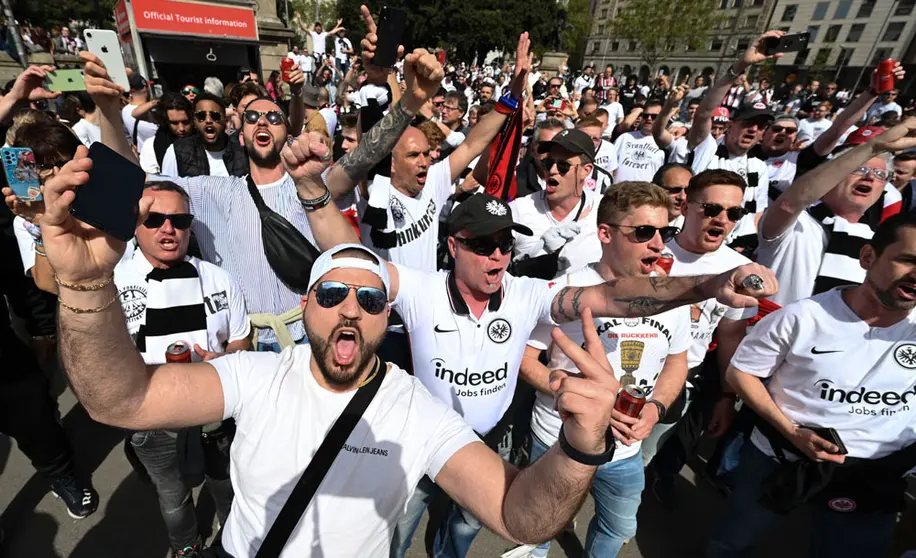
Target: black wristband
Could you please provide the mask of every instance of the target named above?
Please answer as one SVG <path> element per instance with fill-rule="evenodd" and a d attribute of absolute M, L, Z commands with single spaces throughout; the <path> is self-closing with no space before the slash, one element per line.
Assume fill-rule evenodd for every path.
<path fill-rule="evenodd" d="M 331 199 L 331 195 L 329 190 L 325 185 L 325 191 L 323 195 L 317 198 L 308 200 L 303 199 L 297 191 L 297 197 L 300 203 L 305 210 L 310 211 L 316 210 L 324 207 L 330 203 Z"/>
<path fill-rule="evenodd" d="M 610 427 L 606 430 L 606 449 L 604 453 L 600 454 L 589 454 L 581 452 L 572 446 L 566 439 L 563 426 L 561 426 L 559 437 L 559 445 L 561 449 L 568 457 L 581 464 L 592 466 L 599 466 L 608 463 L 613 459 L 616 447 L 616 441 Z"/>
<path fill-rule="evenodd" d="M 667 408 L 664 404 L 657 400 L 649 399 L 645 403 L 655 405 L 658 411 L 659 421 L 660 423 L 664 419 L 667 412 Z"/>

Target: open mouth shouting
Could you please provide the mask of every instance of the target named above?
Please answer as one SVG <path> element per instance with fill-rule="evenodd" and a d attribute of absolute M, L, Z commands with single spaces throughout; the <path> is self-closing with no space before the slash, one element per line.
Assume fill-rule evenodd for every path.
<path fill-rule="evenodd" d="M 866 198 L 871 195 L 874 190 L 871 184 L 864 182 L 858 182 L 854 187 L 852 193 L 853 197 L 861 197 Z"/>
<path fill-rule="evenodd" d="M 203 134 L 205 139 L 208 143 L 212 143 L 216 141 L 218 137 L 218 133 L 216 127 L 211 124 L 206 124 L 204 127 Z"/>
<path fill-rule="evenodd" d="M 896 286 L 895 291 L 898 297 L 904 300 L 909 301 L 916 301 L 916 284 L 909 282 L 904 282 L 900 281 Z"/>
<path fill-rule="evenodd" d="M 486 281 L 488 286 L 497 286 L 501 284 L 502 279 L 505 268 L 501 266 L 491 268 L 485 271 Z"/>
<path fill-rule="evenodd" d="M 425 185 L 427 179 L 428 173 L 428 171 L 424 170 L 417 173 L 416 178 L 418 184 L 422 186 L 423 185 Z"/>
<path fill-rule="evenodd" d="M 655 271 L 655 266 L 659 259 L 659 256 L 655 255 L 640 259 L 640 270 L 644 275 L 648 275 Z"/>
<path fill-rule="evenodd" d="M 180 246 L 177 240 L 173 237 L 163 237 L 158 240 L 158 244 L 161 249 L 166 252 L 177 252 Z"/>
<path fill-rule="evenodd" d="M 704 235 L 704 241 L 711 243 L 718 243 L 724 240 L 725 234 L 725 229 L 721 227 L 711 226 L 705 230 Z"/>
<path fill-rule="evenodd" d="M 560 184 L 559 180 L 555 178 L 548 178 L 545 183 L 546 183 L 546 191 L 551 194 L 556 192 L 559 188 Z"/>
<path fill-rule="evenodd" d="M 334 349 L 334 357 L 335 363 L 343 367 L 349 366 L 355 362 L 359 353 L 360 341 L 360 334 L 358 328 L 352 327 L 341 327 L 332 335 L 332 345 Z"/>
<path fill-rule="evenodd" d="M 256 132 L 254 136 L 255 144 L 261 147 L 267 147 L 271 146 L 273 142 L 273 138 L 267 129 L 263 128 L 259 128 Z"/>

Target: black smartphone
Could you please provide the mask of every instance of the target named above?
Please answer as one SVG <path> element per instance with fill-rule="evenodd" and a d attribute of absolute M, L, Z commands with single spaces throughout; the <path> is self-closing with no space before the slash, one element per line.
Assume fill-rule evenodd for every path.
<path fill-rule="evenodd" d="M 397 59 L 398 47 L 402 44 L 407 25 L 407 12 L 402 9 L 384 6 L 381 11 L 381 18 L 377 30 L 378 40 L 375 55 L 373 59 L 373 65 L 380 67 L 393 67 Z"/>
<path fill-rule="evenodd" d="M 820 437 L 837 446 L 841 450 L 837 453 L 843 455 L 848 454 L 848 450 L 837 432 L 834 428 L 830 427 L 806 426 L 802 427 L 812 431 Z"/>
<path fill-rule="evenodd" d="M 764 54 L 769 55 L 777 53 L 799 52 L 807 48 L 810 36 L 808 32 L 784 35 L 781 37 L 773 37 L 767 38 L 764 44 Z"/>
<path fill-rule="evenodd" d="M 146 175 L 141 168 L 100 142 L 94 142 L 89 150 L 89 156 L 93 163 L 88 182 L 77 189 L 75 199 L 69 211 L 74 217 L 126 243 L 134 236 L 138 217 L 138 202 L 142 196 Z"/>

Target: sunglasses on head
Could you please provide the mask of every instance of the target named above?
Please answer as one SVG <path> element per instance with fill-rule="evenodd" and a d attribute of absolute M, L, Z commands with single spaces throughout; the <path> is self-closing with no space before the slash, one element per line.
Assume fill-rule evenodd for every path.
<path fill-rule="evenodd" d="M 718 204 L 695 202 L 691 201 L 690 203 L 701 206 L 703 208 L 705 217 L 712 218 L 719 216 L 722 212 L 724 210 L 729 221 L 736 222 L 749 213 L 744 207 L 739 206 L 726 208 L 723 206 Z"/>
<path fill-rule="evenodd" d="M 498 247 L 502 254 L 506 254 L 511 253 L 514 247 L 515 241 L 513 235 L 498 237 L 481 237 L 469 238 L 455 237 L 456 241 L 464 245 L 475 254 L 483 256 L 489 256 L 494 253 Z"/>
<path fill-rule="evenodd" d="M 788 134 L 792 134 L 797 132 L 797 128 L 793 127 L 788 127 L 777 125 L 771 125 L 771 130 L 776 133 L 784 132 Z"/>
<path fill-rule="evenodd" d="M 183 95 L 196 94 L 194 95 L 199 94 L 199 89 L 195 87 L 186 87 L 181 90 L 181 94 Z"/>
<path fill-rule="evenodd" d="M 667 226 L 659 228 L 648 225 L 643 225 L 637 226 L 608 223 L 609 227 L 633 229 L 633 238 L 640 243 L 645 243 L 650 241 L 655 237 L 656 233 L 659 233 L 664 244 L 670 241 L 678 234 L 680 228 L 672 226 Z"/>
<path fill-rule="evenodd" d="M 316 294 L 316 301 L 323 308 L 333 308 L 342 303 L 349 294 L 350 290 L 355 290 L 357 301 L 362 308 L 370 314 L 376 315 L 384 311 L 388 302 L 386 293 L 381 289 L 374 287 L 350 285 L 336 281 L 323 281 L 316 285 L 313 290 Z"/>
<path fill-rule="evenodd" d="M 261 116 L 265 116 L 269 124 L 276 125 L 284 123 L 285 119 L 282 112 L 274 110 L 272 111 L 262 112 L 254 110 L 245 110 L 244 115 L 245 121 L 249 124 L 255 124 L 259 121 Z"/>
<path fill-rule="evenodd" d="M 220 122 L 223 116 L 220 112 L 216 111 L 199 111 L 194 113 L 195 119 L 201 122 L 206 121 L 208 113 L 212 122 Z"/>
<path fill-rule="evenodd" d="M 175 229 L 181 230 L 185 230 L 189 228 L 193 220 L 193 215 L 189 214 L 165 214 L 157 212 L 150 212 L 143 224 L 146 228 L 154 229 L 161 227 L 167 219 Z"/>
<path fill-rule="evenodd" d="M 539 165 L 543 172 L 547 173 L 555 164 L 559 173 L 564 176 L 568 173 L 571 168 L 576 165 L 565 160 L 559 160 L 548 157 L 544 159 L 539 160 Z"/>

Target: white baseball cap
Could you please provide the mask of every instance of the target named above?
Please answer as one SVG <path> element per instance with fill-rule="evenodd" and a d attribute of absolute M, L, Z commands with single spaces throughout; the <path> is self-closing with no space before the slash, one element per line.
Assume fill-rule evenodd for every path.
<path fill-rule="evenodd" d="M 361 244 L 348 243 L 338 245 L 331 249 L 322 253 L 312 266 L 307 290 L 311 291 L 314 286 L 324 275 L 335 269 L 362 269 L 372 272 L 380 278 L 384 286 L 385 293 L 390 295 L 390 279 L 385 261 L 380 258 L 373 252 Z M 358 250 L 372 257 L 374 262 L 352 257 L 344 257 L 334 258 L 335 255 L 346 250 Z"/>

